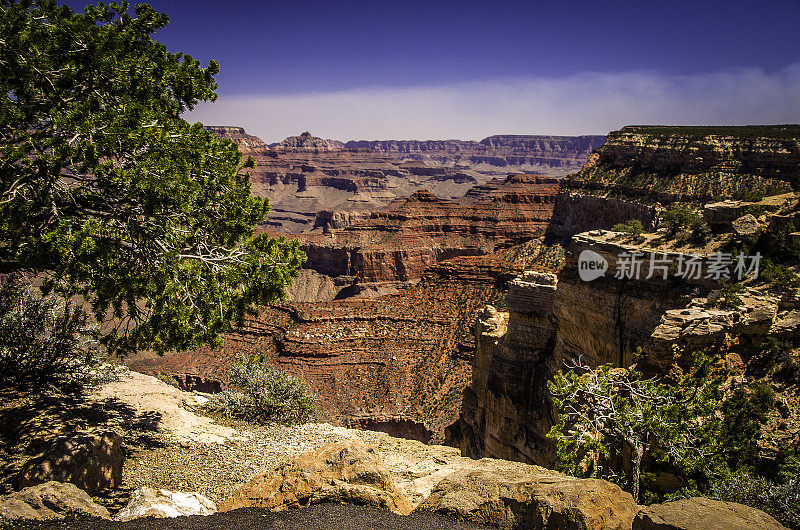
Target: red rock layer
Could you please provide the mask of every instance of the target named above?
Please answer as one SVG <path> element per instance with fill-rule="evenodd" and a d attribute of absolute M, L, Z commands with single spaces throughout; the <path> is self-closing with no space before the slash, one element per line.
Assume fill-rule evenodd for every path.
<path fill-rule="evenodd" d="M 152 373 L 191 374 L 206 381 L 213 380 L 224 382 L 226 369 L 240 353 L 262 352 L 272 364 L 304 378 L 318 395 L 325 419 L 353 426 L 372 426 L 417 439 L 441 441 L 445 427 L 458 417 L 463 389 L 469 381 L 474 338 L 471 329 L 477 309 L 502 298 L 501 287 L 520 272 L 495 256 L 457 258 L 431 267 L 416 285 L 406 287 L 396 294 L 372 299 L 352 299 L 310 304 L 290 304 L 265 308 L 257 318 L 249 319 L 241 331 L 225 336 L 225 346 L 217 350 L 205 349 L 162 357 L 139 355 L 125 361 L 133 369 Z"/>

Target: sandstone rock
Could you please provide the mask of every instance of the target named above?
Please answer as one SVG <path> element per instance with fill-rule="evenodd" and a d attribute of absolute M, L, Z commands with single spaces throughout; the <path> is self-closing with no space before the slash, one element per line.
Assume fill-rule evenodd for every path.
<path fill-rule="evenodd" d="M 735 220 L 743 216 L 744 208 L 741 201 L 728 200 L 707 204 L 703 207 L 702 216 L 706 223 L 718 229 L 725 229 L 731 226 Z"/>
<path fill-rule="evenodd" d="M 757 530 L 780 529 L 785 528 L 769 515 L 761 511 L 738 503 L 718 501 L 700 497 L 696 497 L 688 499 L 642 507 L 633 523 L 633 530 Z"/>
<path fill-rule="evenodd" d="M 528 528 L 534 529 L 553 528 L 581 528 L 626 529 L 630 527 L 638 509 L 630 495 L 615 485 L 598 479 L 578 479 L 536 466 L 491 459 L 482 459 L 463 466 L 446 476 L 433 490 L 430 496 L 417 507 L 418 511 L 427 510 L 456 516 L 475 523 L 503 529 Z"/>
<path fill-rule="evenodd" d="M 68 515 L 85 515 L 98 517 L 109 518 L 109 513 L 107 509 L 95 503 L 87 493 L 73 484 L 50 481 L 42 484 L 28 487 L 0 498 L 0 519 L 33 519 L 37 520 L 52 519 L 60 519 Z"/>
<path fill-rule="evenodd" d="M 58 439 L 46 449 L 43 454 L 26 462 L 16 478 L 17 487 L 22 488 L 50 481 L 66 482 L 71 483 L 88 492 L 98 492 L 108 488 L 119 487 L 122 481 L 122 471 L 124 456 L 122 450 L 122 437 L 114 431 L 77 433 Z"/>
<path fill-rule="evenodd" d="M 167 518 L 196 515 L 205 516 L 216 513 L 218 507 L 210 500 L 197 492 L 174 492 L 162 489 L 157 490 L 149 487 L 141 487 L 133 491 L 126 506 L 116 516 L 117 521 L 127 521 L 143 517 L 158 517 Z"/>
<path fill-rule="evenodd" d="M 735 236 L 742 238 L 754 238 L 763 230 L 757 219 L 751 214 L 746 214 L 734 220 L 731 225 Z"/>
<path fill-rule="evenodd" d="M 305 453 L 293 461 L 255 478 L 243 486 L 219 506 L 220 512 L 245 507 L 261 507 L 276 511 L 328 502 L 341 502 L 382 507 L 402 515 L 410 514 L 411 506 L 407 498 L 400 493 L 390 476 L 383 462 L 374 450 L 355 440 L 346 440 Z"/>

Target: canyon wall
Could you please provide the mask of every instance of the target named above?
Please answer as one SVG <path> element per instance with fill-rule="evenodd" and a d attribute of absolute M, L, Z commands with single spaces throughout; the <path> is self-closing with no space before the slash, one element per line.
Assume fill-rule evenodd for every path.
<path fill-rule="evenodd" d="M 762 249 L 770 250 L 776 237 L 769 228 L 797 215 L 797 196 L 785 191 L 798 180 L 798 137 L 786 138 L 782 128 L 758 131 L 762 136 L 750 137 L 750 129 L 723 128 L 698 136 L 693 129 L 631 127 L 609 134 L 607 143 L 593 154 L 584 169 L 562 182 L 548 233 L 567 245 L 567 263 L 558 274 L 526 273 L 511 283 L 506 302 L 507 312 L 489 308 L 483 310 L 475 327 L 476 347 L 471 384 L 465 389 L 460 420 L 448 428 L 447 439 L 467 456 L 504 458 L 552 466 L 555 446 L 546 436 L 556 419 L 545 383 L 568 362 L 579 358 L 593 366 L 607 363 L 625 368 L 637 362 L 638 368 L 652 374 L 680 373 L 691 364 L 691 351 L 708 351 L 722 355 L 719 368 L 729 375 L 742 376 L 767 339 L 796 334 L 797 290 L 788 290 L 776 298 L 769 285 L 757 284 L 743 291 L 741 308 L 723 309 L 710 294 L 720 287 L 714 278 L 702 276 L 698 279 L 676 277 L 674 266 L 666 279 L 659 273 L 649 278 L 646 262 L 639 277 L 615 276 L 622 254 L 642 253 L 645 263 L 653 253 L 674 263 L 698 253 L 704 271 L 712 253 L 744 239 L 730 234 L 732 219 L 745 213 L 743 205 L 753 206 L 758 218 L 751 214 Z M 768 196 L 760 202 L 707 203 L 701 213 L 709 219 L 728 211 L 727 229 L 699 247 L 661 231 L 636 240 L 603 229 L 631 219 L 640 219 L 648 231 L 655 232 L 662 206 L 653 201 L 654 197 L 669 201 L 690 199 L 696 204 L 711 199 L 732 199 L 744 190 Z M 590 282 L 580 279 L 579 255 L 588 250 L 607 265 L 606 273 Z M 779 429 L 763 439 L 787 439 Z M 777 447 L 779 442 L 766 441 L 761 445 Z"/>
<path fill-rule="evenodd" d="M 299 233 L 313 230 L 317 214 L 323 211 L 350 212 L 356 213 L 371 211 L 386 205 L 396 198 L 407 196 L 420 189 L 425 189 L 444 199 L 458 199 L 474 187 L 511 173 L 536 173 L 559 177 L 576 170 L 585 162 L 592 148 L 601 144 L 604 137 L 550 137 L 516 136 L 490 137 L 488 143 L 452 140 L 434 141 L 414 141 L 342 142 L 314 137 L 309 132 L 269 145 L 238 127 L 212 126 L 206 128 L 219 137 L 236 142 L 245 157 L 252 156 L 257 166 L 250 170 L 251 190 L 256 195 L 269 198 L 272 210 L 262 228 L 284 232 Z"/>
<path fill-rule="evenodd" d="M 560 239 L 591 229 L 610 229 L 614 224 L 630 220 L 640 220 L 645 229 L 654 230 L 661 211 L 669 204 L 680 201 L 698 204 L 729 199 L 756 200 L 761 197 L 790 192 L 800 179 L 800 128 L 796 126 L 748 127 L 682 127 L 630 126 L 608 134 L 605 144 L 595 150 L 580 171 L 562 180 L 562 190 L 557 200 L 548 234 Z"/>
<path fill-rule="evenodd" d="M 370 428 L 425 441 L 442 441 L 445 427 L 458 418 L 462 390 L 469 380 L 474 346 L 470 329 L 477 309 L 489 303 L 498 303 L 508 282 L 522 271 L 495 256 L 461 257 L 431 266 L 417 283 L 399 285 L 393 293 L 371 298 L 351 298 L 326 302 L 280 304 L 263 308 L 258 316 L 249 318 L 242 330 L 225 335 L 224 347 L 216 349 L 205 348 L 161 357 L 139 353 L 125 361 L 131 368 L 148 373 L 172 374 L 189 383 L 201 381 L 208 386 L 212 380 L 225 387 L 227 367 L 242 353 L 261 353 L 273 365 L 303 378 L 317 395 L 326 421 L 361 428 Z"/>
<path fill-rule="evenodd" d="M 366 149 L 390 155 L 402 160 L 416 160 L 438 165 L 470 167 L 481 172 L 500 174 L 511 172 L 534 172 L 552 176 L 560 176 L 578 170 L 583 164 L 593 149 L 603 144 L 605 136 L 578 136 L 496 135 L 484 139 L 479 142 L 459 140 L 398 140 L 352 141 L 345 143 L 347 147 Z"/>
<path fill-rule="evenodd" d="M 550 219 L 558 187 L 558 179 L 529 175 L 514 175 L 471 188 L 463 197 L 457 200 L 442 199 L 426 190 L 419 190 L 410 196 L 396 199 L 386 207 L 367 212 L 346 214 L 326 211 L 319 215 L 315 225 L 323 229 L 323 233 L 298 235 L 308 258 L 304 267 L 332 277 L 348 278 L 357 283 L 417 280 L 428 266 L 457 256 L 490 254 L 498 248 L 508 247 L 543 235 Z"/>

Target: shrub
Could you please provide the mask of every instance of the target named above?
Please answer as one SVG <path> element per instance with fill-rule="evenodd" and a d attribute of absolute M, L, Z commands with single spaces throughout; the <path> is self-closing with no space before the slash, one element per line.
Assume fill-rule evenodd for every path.
<path fill-rule="evenodd" d="M 34 391 L 55 390 L 65 392 L 81 392 L 88 385 L 99 382 L 102 372 L 99 366 L 95 327 L 88 325 L 86 313 L 68 301 L 55 295 L 43 296 L 34 288 L 17 279 L 9 279 L 0 289 L 0 387 L 14 387 Z"/>
<path fill-rule="evenodd" d="M 213 395 L 207 407 L 228 417 L 234 417 L 251 421 L 291 424 L 307 422 L 316 414 L 317 408 L 315 404 L 316 398 L 309 390 L 304 381 L 284 371 L 267 365 L 261 355 L 242 356 L 230 367 L 228 374 L 230 385 L 239 390 L 229 390 Z"/>
<path fill-rule="evenodd" d="M 675 234 L 686 228 L 693 228 L 702 224 L 702 220 L 695 210 L 688 206 L 682 205 L 677 205 L 672 207 L 667 211 L 662 214 L 662 219 L 670 234 Z"/>
<path fill-rule="evenodd" d="M 784 265 L 775 263 L 769 259 L 765 259 L 760 270 L 758 279 L 763 282 L 770 284 L 771 288 L 780 291 L 797 288 L 800 284 L 800 278 L 790 269 Z"/>
<path fill-rule="evenodd" d="M 612 231 L 619 232 L 627 235 L 629 239 L 637 239 L 640 237 L 644 230 L 642 223 L 638 220 L 629 220 L 624 223 L 620 223 L 613 226 Z"/>
<path fill-rule="evenodd" d="M 713 484 L 712 489 L 712 495 L 724 501 L 735 502 L 759 509 L 771 515 L 784 525 L 796 528 L 800 527 L 800 480 L 796 477 L 789 480 L 782 485 L 760 477 L 755 477 L 747 473 L 735 473 Z"/>

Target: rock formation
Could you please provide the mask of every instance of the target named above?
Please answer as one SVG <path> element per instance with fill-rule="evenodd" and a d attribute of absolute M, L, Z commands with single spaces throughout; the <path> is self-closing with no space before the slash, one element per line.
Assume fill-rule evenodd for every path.
<path fill-rule="evenodd" d="M 566 239 L 567 262 L 558 275 L 527 273 L 511 283 L 506 302 L 507 315 L 487 308 L 476 327 L 476 348 L 471 385 L 465 390 L 460 420 L 448 430 L 449 440 L 472 457 L 490 456 L 551 466 L 555 448 L 546 435 L 555 420 L 545 383 L 554 373 L 579 356 L 590 365 L 632 366 L 641 347 L 646 355 L 638 361 L 638 367 L 654 374 L 680 373 L 690 365 L 692 351 L 712 351 L 722 356 L 720 369 L 733 376 L 742 375 L 767 341 L 795 334 L 796 295 L 790 290 L 777 297 L 768 286 L 756 285 L 741 293 L 742 308 L 726 309 L 707 295 L 718 288 L 717 279 L 707 275 L 712 254 L 746 239 L 751 245 L 763 231 L 762 249 L 791 227 L 797 216 L 797 196 L 784 190 L 797 176 L 798 138 L 786 138 L 781 127 L 758 132 L 767 136 L 751 137 L 739 128 L 727 136 L 719 134 L 695 136 L 692 130 L 629 128 L 610 134 L 607 143 L 596 151 L 583 170 L 568 180 L 557 198 L 549 233 Z M 717 234 L 710 243 L 695 247 L 684 238 L 671 242 L 665 231 L 645 235 L 640 242 L 596 227 L 606 228 L 636 218 L 652 232 L 658 227 L 659 205 L 647 201 L 653 198 L 705 200 L 718 191 L 723 199 L 746 186 L 769 195 L 762 200 L 714 202 L 702 209 L 703 216 L 714 221 Z M 589 250 L 609 271 L 594 281 L 581 280 L 579 256 Z M 798 443 L 779 429 L 768 429 L 761 442 L 762 458 L 774 459 L 780 443 Z M 699 277 L 675 277 L 678 262 L 685 263 L 689 255 L 696 255 L 704 273 Z M 641 253 L 641 274 L 617 275 L 625 255 Z M 648 274 L 651 255 L 674 267 Z M 798 412 L 790 412 L 782 421 L 794 424 Z M 789 396 L 792 391 L 774 383 L 775 388 Z"/>
<path fill-rule="evenodd" d="M 549 222 L 557 190 L 557 180 L 539 176 L 514 175 L 471 188 L 460 200 L 443 200 L 427 190 L 420 190 L 408 197 L 396 199 L 386 207 L 357 215 L 338 212 L 324 212 L 318 216 L 316 225 L 322 227 L 326 233 L 301 235 L 302 247 L 309 258 L 304 267 L 334 278 L 342 277 L 360 284 L 391 281 L 405 281 L 418 279 L 429 265 L 461 255 L 480 255 L 542 236 Z"/>
<path fill-rule="evenodd" d="M 316 216 L 320 211 L 355 212 L 369 211 L 387 204 L 394 199 L 424 188 L 441 197 L 451 199 L 461 197 L 473 186 L 486 183 L 494 177 L 533 172 L 559 177 L 579 168 L 593 148 L 602 143 L 603 137 L 489 137 L 486 143 L 453 141 L 429 142 L 340 142 L 318 138 L 306 132 L 270 146 L 238 127 L 207 127 L 218 136 L 235 142 L 245 156 L 252 156 L 257 166 L 251 170 L 252 193 L 270 199 L 272 211 L 264 227 L 283 232 L 299 233 L 313 229 Z M 417 152 L 433 153 L 437 148 L 442 155 L 416 157 Z M 452 157 L 452 153 L 463 153 L 456 160 Z"/>
<path fill-rule="evenodd" d="M 183 516 L 207 516 L 217 512 L 217 508 L 214 503 L 199 493 L 193 492 L 175 492 L 162 489 L 157 490 L 149 487 L 141 487 L 132 492 L 127 504 L 116 515 L 115 520 L 122 522 L 144 517 L 172 518 Z"/>
<path fill-rule="evenodd" d="M 244 507 L 263 507 L 273 512 L 328 502 L 348 503 L 381 507 L 402 515 L 408 515 L 412 509 L 410 502 L 397 488 L 383 462 L 373 449 L 355 441 L 343 441 L 304 454 L 293 461 L 252 479 L 218 507 L 222 512 Z"/>
<path fill-rule="evenodd" d="M 70 483 L 62 483 L 55 481 L 49 481 L 44 483 L 24 488 L 19 491 L 0 497 L 0 525 L 5 521 L 18 519 L 35 520 L 62 519 L 66 516 L 89 516 L 109 519 L 110 515 L 106 508 L 95 503 L 85 491 Z"/>
<path fill-rule="evenodd" d="M 350 426 L 370 428 L 426 441 L 442 439 L 444 427 L 456 419 L 460 405 L 461 390 L 468 383 L 473 349 L 470 327 L 478 308 L 502 298 L 502 285 L 521 272 L 497 256 L 459 257 L 430 266 L 418 282 L 399 284 L 387 294 L 370 298 L 351 298 L 326 302 L 285 304 L 264 308 L 256 318 L 248 319 L 244 328 L 226 336 L 222 349 L 203 349 L 161 357 L 143 354 L 125 360 L 132 368 L 153 373 L 193 373 L 203 378 L 226 382 L 226 368 L 243 352 L 263 353 L 271 363 L 303 378 L 317 395 L 326 420 Z"/>
<path fill-rule="evenodd" d="M 550 233 L 558 237 L 568 237 L 576 233 L 598 228 L 609 229 L 616 223 L 632 219 L 639 219 L 646 228 L 653 228 L 660 206 L 679 201 L 705 203 L 727 199 L 748 199 L 789 192 L 800 176 L 800 128 L 795 126 L 743 127 L 644 127 L 630 126 L 608 134 L 605 144 L 594 151 L 583 168 L 577 173 L 564 180 L 556 206 Z"/>
<path fill-rule="evenodd" d="M 633 530 L 729 530 L 738 529 L 742 530 L 753 529 L 776 530 L 784 528 L 781 524 L 768 514 L 756 509 L 736 503 L 719 501 L 695 497 L 687 499 L 642 507 L 634 520 Z"/>
<path fill-rule="evenodd" d="M 122 468 L 124 459 L 121 436 L 113 431 L 90 433 L 73 433 L 57 440 L 45 449 L 41 455 L 27 461 L 15 480 L 17 487 L 22 488 L 52 481 L 71 483 L 86 491 L 93 493 L 120 486 L 122 479 Z"/>
<path fill-rule="evenodd" d="M 500 174 L 511 172 L 540 173 L 552 176 L 560 176 L 580 169 L 590 152 L 605 141 L 605 136 L 581 136 L 575 137 L 523 135 L 498 135 L 485 138 L 479 142 L 458 140 L 394 140 L 352 141 L 344 143 L 346 147 L 368 149 L 396 157 L 402 161 L 422 161 L 432 165 L 469 167 L 481 172 Z"/>

